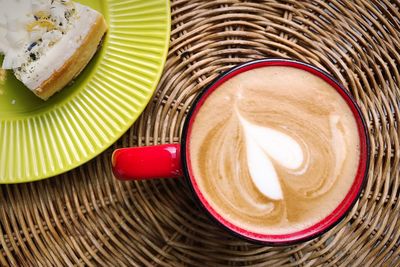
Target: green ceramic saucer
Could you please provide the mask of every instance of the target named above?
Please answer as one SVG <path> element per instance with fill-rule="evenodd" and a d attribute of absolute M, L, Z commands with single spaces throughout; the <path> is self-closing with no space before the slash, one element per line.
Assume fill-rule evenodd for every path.
<path fill-rule="evenodd" d="M 103 13 L 109 25 L 109 30 L 101 49 L 79 77 L 69 86 L 45 102 L 36 97 L 21 83 L 15 79 L 11 72 L 7 72 L 5 82 L 0 82 L 0 183 L 17 183 L 34 181 L 53 176 L 70 170 L 90 160 L 105 150 L 127 131 L 144 109 L 154 92 L 162 72 L 168 50 L 170 27 L 170 11 L 169 0 L 80 0 L 81 3 L 92 7 Z"/>

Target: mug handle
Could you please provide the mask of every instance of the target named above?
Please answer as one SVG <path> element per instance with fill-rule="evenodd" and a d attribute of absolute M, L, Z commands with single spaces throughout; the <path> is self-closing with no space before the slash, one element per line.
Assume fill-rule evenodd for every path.
<path fill-rule="evenodd" d="M 113 153 L 111 163 L 112 161 L 112 169 L 115 177 L 120 180 L 143 180 L 165 178 L 177 178 L 183 175 L 181 160 L 180 145 L 178 144 L 165 144 L 167 145 L 162 145 L 142 147 L 137 147 L 117 149 Z"/>

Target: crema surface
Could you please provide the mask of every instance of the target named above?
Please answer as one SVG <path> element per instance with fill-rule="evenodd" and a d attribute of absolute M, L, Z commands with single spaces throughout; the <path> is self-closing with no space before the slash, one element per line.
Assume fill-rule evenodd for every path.
<path fill-rule="evenodd" d="M 220 215 L 237 226 L 260 234 L 280 234 L 294 232 L 311 226 L 330 214 L 341 202 L 349 190 L 355 178 L 360 158 L 358 129 L 353 113 L 345 101 L 334 88 L 317 76 L 299 69 L 287 67 L 264 67 L 242 73 L 228 80 L 209 96 L 199 111 L 192 128 L 190 139 L 190 159 L 195 179 L 206 200 Z"/>

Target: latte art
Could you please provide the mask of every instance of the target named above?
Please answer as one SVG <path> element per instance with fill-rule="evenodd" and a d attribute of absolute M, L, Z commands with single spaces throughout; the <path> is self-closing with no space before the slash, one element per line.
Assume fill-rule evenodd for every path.
<path fill-rule="evenodd" d="M 268 128 L 255 125 L 249 122 L 238 113 L 239 120 L 244 132 L 246 146 L 247 162 L 247 166 L 249 170 L 250 176 L 258 190 L 267 197 L 276 200 L 284 199 L 279 179 L 272 160 L 275 160 L 276 163 L 288 169 L 298 169 L 302 164 L 304 159 L 302 150 L 299 144 L 291 137 L 281 132 Z"/>
<path fill-rule="evenodd" d="M 341 202 L 351 186 L 357 170 L 359 158 L 359 141 L 356 123 L 349 106 L 331 86 L 321 79 L 305 71 L 286 67 L 265 67 L 242 73 L 228 80 L 209 96 L 197 114 L 192 128 L 190 142 L 190 155 L 193 172 L 199 187 L 205 198 L 214 209 L 227 220 L 240 227 L 254 232 L 268 234 L 288 233 L 303 229 L 316 223 L 331 213 Z"/>

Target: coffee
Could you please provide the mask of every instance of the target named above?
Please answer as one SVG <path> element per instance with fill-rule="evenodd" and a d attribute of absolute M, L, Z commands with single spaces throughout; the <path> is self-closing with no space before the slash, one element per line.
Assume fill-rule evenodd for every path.
<path fill-rule="evenodd" d="M 221 85 L 208 97 L 198 111 L 191 129 L 189 140 L 190 153 L 189 158 L 193 176 L 204 198 L 216 212 L 226 220 L 238 227 L 260 234 L 284 234 L 304 229 L 315 224 L 330 214 L 342 201 L 351 187 L 357 172 L 360 156 L 360 144 L 357 125 L 353 114 L 347 103 L 334 88 L 322 79 L 306 71 L 289 67 L 270 66 L 255 69 L 238 74 Z"/>

